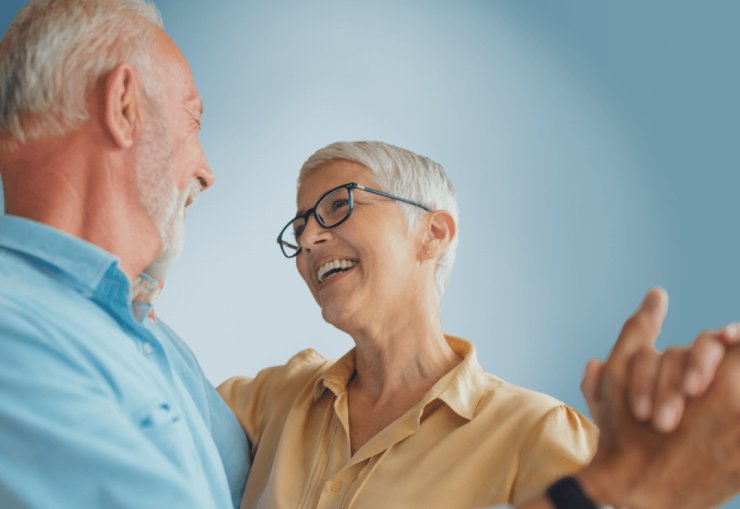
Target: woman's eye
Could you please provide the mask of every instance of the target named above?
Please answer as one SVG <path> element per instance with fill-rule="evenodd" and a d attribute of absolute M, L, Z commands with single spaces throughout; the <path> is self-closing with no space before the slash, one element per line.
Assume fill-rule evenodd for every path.
<path fill-rule="evenodd" d="M 346 199 L 333 200 L 330 207 L 332 212 L 339 210 L 348 206 L 348 200 Z"/>
<path fill-rule="evenodd" d="M 303 226 L 298 226 L 294 227 L 293 232 L 294 237 L 296 241 L 300 239 L 299 238 L 303 232 L 305 228 L 305 225 L 301 225 Z"/>

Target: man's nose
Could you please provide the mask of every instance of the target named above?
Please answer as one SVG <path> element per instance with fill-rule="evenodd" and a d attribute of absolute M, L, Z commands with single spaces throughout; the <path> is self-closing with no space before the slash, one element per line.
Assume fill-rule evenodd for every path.
<path fill-rule="evenodd" d="M 204 191 L 212 186 L 215 181 L 215 177 L 211 168 L 205 156 L 203 156 L 201 163 L 197 172 L 195 176 L 200 183 L 201 187 L 201 191 Z"/>

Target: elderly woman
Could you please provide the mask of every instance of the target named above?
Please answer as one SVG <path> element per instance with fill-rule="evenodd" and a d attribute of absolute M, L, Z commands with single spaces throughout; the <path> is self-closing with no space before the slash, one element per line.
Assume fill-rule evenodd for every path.
<path fill-rule="evenodd" d="M 298 180 L 297 213 L 277 238 L 284 255 L 295 260 L 298 271 L 321 308 L 323 319 L 350 335 L 357 346 L 337 361 L 327 360 L 311 349 L 298 353 L 286 365 L 264 369 L 254 378 L 233 378 L 218 389 L 238 417 L 251 442 L 254 462 L 241 507 L 276 508 L 353 507 L 357 508 L 436 507 L 472 507 L 524 501 L 543 491 L 552 481 L 575 470 L 590 459 L 598 439 L 595 427 L 576 411 L 550 397 L 509 384 L 481 369 L 472 343 L 443 333 L 439 302 L 455 256 L 458 211 L 453 186 L 438 163 L 403 149 L 378 142 L 333 143 L 312 155 L 302 167 Z"/>

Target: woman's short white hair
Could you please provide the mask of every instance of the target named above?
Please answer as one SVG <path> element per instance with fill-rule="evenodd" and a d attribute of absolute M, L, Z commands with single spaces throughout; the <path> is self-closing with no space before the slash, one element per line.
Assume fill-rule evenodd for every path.
<path fill-rule="evenodd" d="M 4 147 L 40 137 L 63 134 L 77 127 L 89 118 L 85 100 L 101 76 L 123 62 L 129 63 L 138 71 L 145 96 L 156 97 L 157 84 L 151 75 L 151 55 L 155 34 L 154 26 L 162 27 L 162 18 L 157 8 L 146 0 L 31 0 L 20 10 L 0 43 L 0 138 Z"/>
<path fill-rule="evenodd" d="M 323 164 L 335 160 L 349 160 L 363 165 L 371 171 L 382 191 L 419 202 L 433 210 L 444 210 L 449 212 L 458 224 L 459 212 L 453 185 L 446 175 L 443 166 L 428 158 L 399 147 L 376 141 L 334 142 L 317 151 L 303 164 L 298 177 L 298 189 L 311 172 Z M 454 262 L 458 239 L 456 234 L 446 252 L 441 256 L 436 269 L 436 283 L 437 295 L 441 298 Z M 410 232 L 424 212 L 421 208 L 401 204 Z"/>

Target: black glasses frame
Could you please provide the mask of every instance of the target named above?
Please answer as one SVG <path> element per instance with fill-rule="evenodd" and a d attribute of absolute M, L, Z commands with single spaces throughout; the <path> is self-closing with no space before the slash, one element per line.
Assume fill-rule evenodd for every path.
<path fill-rule="evenodd" d="M 355 182 L 351 182 L 333 188 L 322 194 L 314 206 L 302 214 L 297 215 L 292 219 L 282 228 L 278 237 L 277 241 L 285 257 L 292 258 L 298 255 L 302 251 L 301 247 L 288 242 L 282 239 L 285 233 L 297 219 L 303 219 L 306 224 L 311 214 L 322 228 L 329 229 L 337 227 L 346 221 L 351 215 L 354 208 L 353 190 L 357 189 L 415 206 L 431 213 L 431 209 L 420 203 L 409 199 L 397 196 L 364 186 Z M 349 197 L 348 211 L 344 218 L 332 225 L 327 226 L 316 212 L 320 203 L 325 197 L 342 188 L 347 188 Z M 296 251 L 290 255 L 286 248 Z"/>

